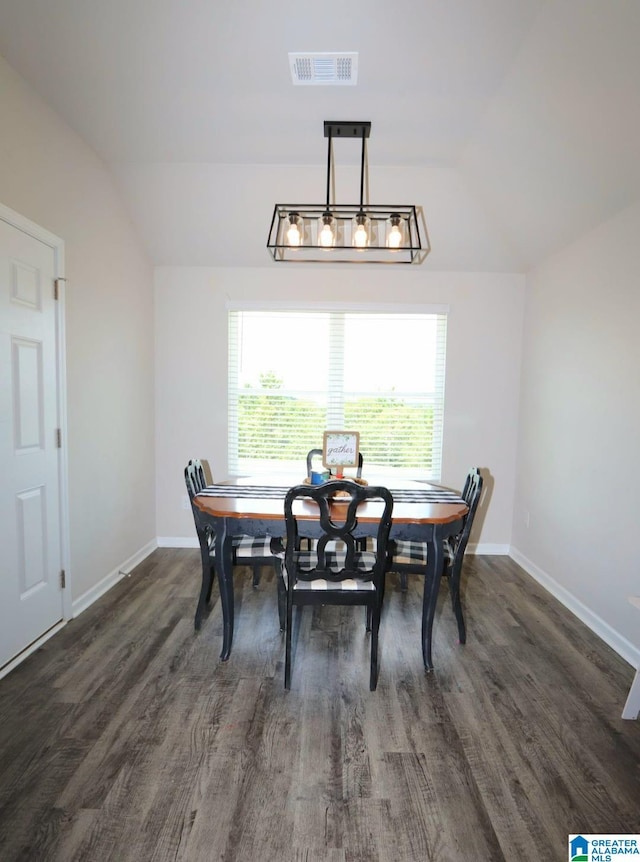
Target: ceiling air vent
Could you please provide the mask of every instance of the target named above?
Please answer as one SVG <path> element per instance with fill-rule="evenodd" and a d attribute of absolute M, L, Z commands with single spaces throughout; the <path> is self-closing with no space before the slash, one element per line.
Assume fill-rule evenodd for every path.
<path fill-rule="evenodd" d="M 358 52 L 328 53 L 299 53 L 289 52 L 289 62 L 294 85 L 317 85 L 332 86 L 353 85 L 357 84 L 358 60 Z"/>

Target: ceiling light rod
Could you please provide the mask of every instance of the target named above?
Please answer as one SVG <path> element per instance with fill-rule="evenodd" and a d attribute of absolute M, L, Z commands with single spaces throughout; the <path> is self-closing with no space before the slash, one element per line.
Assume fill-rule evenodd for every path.
<path fill-rule="evenodd" d="M 330 181 L 332 161 L 332 144 L 334 135 L 338 137 L 349 138 L 361 138 L 362 142 L 361 157 L 360 190 L 360 210 L 363 211 L 364 182 L 366 143 L 366 139 L 370 136 L 371 126 L 371 122 L 367 121 L 355 123 L 353 122 L 345 123 L 347 122 L 324 121 L 324 135 L 328 140 L 327 185 L 327 191 L 326 195 L 327 205 L 327 211 L 330 207 Z"/>
<path fill-rule="evenodd" d="M 326 204 L 275 204 L 267 244 L 267 248 L 276 262 L 407 263 L 421 262 L 430 250 L 428 242 L 423 250 L 415 205 L 398 205 L 386 206 L 364 203 L 365 171 L 368 167 L 367 154 L 367 140 L 370 136 L 371 121 L 324 121 L 324 136 L 328 138 Z M 331 204 L 331 190 L 333 147 L 336 138 L 360 138 L 362 143 L 360 165 L 360 206 Z"/>
<path fill-rule="evenodd" d="M 326 209 L 329 213 L 330 201 L 330 183 L 331 175 L 332 153 L 332 137 L 331 128 L 328 129 L 325 122 L 325 136 L 328 136 L 327 159 L 327 171 L 326 194 Z"/>

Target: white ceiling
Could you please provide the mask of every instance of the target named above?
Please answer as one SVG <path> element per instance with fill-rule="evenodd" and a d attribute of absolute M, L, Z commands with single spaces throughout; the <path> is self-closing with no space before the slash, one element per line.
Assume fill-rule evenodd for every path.
<path fill-rule="evenodd" d="M 413 203 L 423 207 L 433 249 L 424 266 L 439 269 L 520 269 L 534 263 L 640 196 L 640 113 L 637 94 L 640 81 L 640 1 L 631 0 L 439 0 L 290 2 L 181 0 L 0 0 L 0 53 L 109 165 L 153 263 L 190 265 L 269 265 L 265 244 L 273 203 L 324 200 L 327 155 L 323 119 L 372 121 L 369 149 L 371 203 Z M 288 66 L 288 51 L 359 51 L 359 79 L 356 87 L 293 87 Z M 344 165 L 335 185 L 338 202 L 357 200 L 359 144 L 343 140 L 335 144 L 335 163 Z M 239 242 L 229 222 L 243 226 Z"/>

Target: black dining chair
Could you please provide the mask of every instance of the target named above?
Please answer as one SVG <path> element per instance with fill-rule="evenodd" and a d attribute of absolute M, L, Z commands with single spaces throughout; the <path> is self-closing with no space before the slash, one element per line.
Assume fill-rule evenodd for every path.
<path fill-rule="evenodd" d="M 378 636 L 384 587 L 388 542 L 394 500 L 388 488 L 357 485 L 348 480 L 332 480 L 314 487 L 306 484 L 295 486 L 287 492 L 284 505 L 286 528 L 286 542 L 284 575 L 286 586 L 285 688 L 290 689 L 291 665 L 292 614 L 294 606 L 315 605 L 360 605 L 366 607 L 367 631 L 371 632 L 369 689 L 376 690 L 378 675 Z M 375 551 L 361 551 L 358 534 L 358 508 L 375 497 L 381 501 L 380 514 L 372 528 L 375 535 Z M 301 517 L 295 505 L 306 500 L 319 507 L 319 536 L 318 522 Z M 313 550 L 302 549 L 302 540 L 314 536 Z M 349 495 L 339 502 L 335 502 L 337 493 Z"/>
<path fill-rule="evenodd" d="M 282 561 L 284 549 L 281 539 L 263 535 L 257 536 L 242 535 L 232 537 L 232 565 L 237 566 L 249 566 L 253 572 L 253 586 L 259 585 L 259 571 L 262 566 L 272 566 L 275 571 L 278 594 L 278 607 L 280 630 L 284 632 L 285 626 L 286 593 L 282 572 Z M 216 549 L 215 535 L 210 528 L 201 529 L 194 502 L 194 497 L 207 486 L 206 472 L 200 459 L 191 459 L 185 468 L 184 474 L 202 557 L 202 585 L 195 618 L 195 628 L 199 629 L 204 606 L 210 601 L 215 571 Z"/>
<path fill-rule="evenodd" d="M 319 448 L 314 448 L 309 451 L 306 458 L 307 472 L 307 478 L 310 482 L 313 469 L 313 463 L 315 458 L 318 458 L 322 459 L 323 453 L 323 449 Z M 362 478 L 363 462 L 363 456 L 361 452 L 358 453 L 358 464 L 356 472 L 356 478 Z M 362 538 L 360 545 L 360 549 L 363 550 L 367 548 L 367 538 Z M 305 544 L 305 547 L 309 550 L 313 549 L 314 543 L 310 538 Z M 323 471 L 325 469 L 321 461 L 322 469 Z"/>
<path fill-rule="evenodd" d="M 460 579 L 464 555 L 482 491 L 483 480 L 478 468 L 472 468 L 467 475 L 461 496 L 468 506 L 468 513 L 464 518 L 461 530 L 457 535 L 445 541 L 444 546 L 445 563 L 443 574 L 447 577 L 453 610 L 457 621 L 460 644 L 466 643 L 466 629 L 460 595 Z M 390 561 L 388 570 L 399 574 L 401 589 L 407 590 L 407 574 L 424 574 L 427 561 L 427 543 L 416 541 L 393 540 L 390 544 Z"/>

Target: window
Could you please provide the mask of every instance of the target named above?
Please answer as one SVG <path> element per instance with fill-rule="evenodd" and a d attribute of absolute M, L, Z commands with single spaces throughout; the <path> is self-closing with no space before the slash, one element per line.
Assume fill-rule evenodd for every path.
<path fill-rule="evenodd" d="M 447 313 L 396 313 L 350 310 L 229 310 L 229 470 L 232 475 L 278 472 L 306 475 L 305 458 L 311 448 L 321 447 L 324 430 L 359 430 L 366 472 L 440 480 L 441 465 Z"/>

